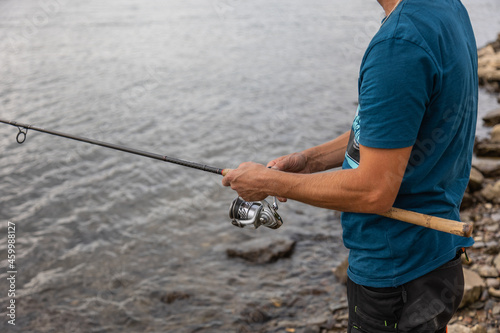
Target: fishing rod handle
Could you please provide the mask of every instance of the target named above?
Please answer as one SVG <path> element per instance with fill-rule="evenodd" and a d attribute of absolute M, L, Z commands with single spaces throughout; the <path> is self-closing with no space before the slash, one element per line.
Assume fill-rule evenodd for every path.
<path fill-rule="evenodd" d="M 379 215 L 405 222 L 448 233 L 464 237 L 470 237 L 473 231 L 473 224 L 437 217 L 393 207 L 388 212 L 380 214 Z"/>

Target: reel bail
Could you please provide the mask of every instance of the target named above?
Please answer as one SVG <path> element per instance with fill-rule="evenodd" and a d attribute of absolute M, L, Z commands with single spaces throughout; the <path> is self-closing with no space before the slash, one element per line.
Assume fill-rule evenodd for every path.
<path fill-rule="evenodd" d="M 276 197 L 275 197 L 272 205 L 267 202 L 266 200 L 251 202 L 244 201 L 241 197 L 237 197 L 232 203 L 230 209 L 229 216 L 233 225 L 242 228 L 251 225 L 253 225 L 255 229 L 262 225 L 272 229 L 278 229 L 283 223 L 283 222 L 280 216 L 277 212 L 278 207 Z"/>

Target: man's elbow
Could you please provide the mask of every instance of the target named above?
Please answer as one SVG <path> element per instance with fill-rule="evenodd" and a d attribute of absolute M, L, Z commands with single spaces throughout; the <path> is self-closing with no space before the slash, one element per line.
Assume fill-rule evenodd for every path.
<path fill-rule="evenodd" d="M 363 213 L 374 214 L 380 214 L 385 213 L 391 209 L 393 205 L 396 198 L 396 195 L 383 190 L 378 189 L 372 191 L 367 195 L 367 199 L 365 204 Z"/>

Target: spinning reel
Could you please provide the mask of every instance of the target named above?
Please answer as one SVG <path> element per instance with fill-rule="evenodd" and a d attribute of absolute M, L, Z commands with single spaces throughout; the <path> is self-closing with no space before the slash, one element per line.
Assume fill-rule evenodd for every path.
<path fill-rule="evenodd" d="M 262 225 L 272 229 L 278 229 L 283 223 L 283 222 L 280 216 L 277 212 L 278 208 L 276 196 L 272 205 L 265 200 L 253 202 L 244 201 L 241 197 L 237 197 L 232 203 L 230 208 L 229 215 L 233 225 L 242 228 L 253 225 L 255 229 Z"/>

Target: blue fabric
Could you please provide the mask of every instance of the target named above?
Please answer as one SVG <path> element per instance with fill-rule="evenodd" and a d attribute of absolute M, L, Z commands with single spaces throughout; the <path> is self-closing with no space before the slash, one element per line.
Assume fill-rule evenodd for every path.
<path fill-rule="evenodd" d="M 359 105 L 354 122 L 343 168 L 348 170 L 359 165 L 359 145 L 375 148 L 393 149 L 414 146 L 394 207 L 410 210 L 459 221 L 459 207 L 469 178 L 477 115 L 477 48 L 468 14 L 459 0 L 403 0 L 370 42 L 361 64 L 359 80 Z M 355 283 L 372 287 L 392 287 L 406 283 L 435 269 L 453 258 L 458 248 L 472 246 L 473 240 L 370 214 L 344 213 L 342 219 L 344 245 L 350 250 L 348 275 Z"/>

